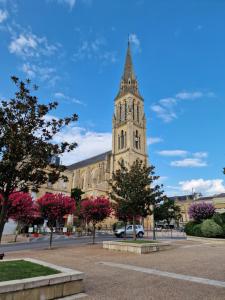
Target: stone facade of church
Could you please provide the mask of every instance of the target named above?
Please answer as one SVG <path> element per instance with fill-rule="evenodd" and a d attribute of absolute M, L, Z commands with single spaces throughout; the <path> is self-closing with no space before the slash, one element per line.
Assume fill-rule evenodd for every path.
<path fill-rule="evenodd" d="M 40 190 L 40 194 L 47 192 L 61 192 L 69 195 L 72 188 L 79 187 L 85 192 L 84 197 L 88 196 L 107 195 L 109 191 L 108 181 L 111 177 L 113 172 L 117 169 L 121 160 L 128 166 L 130 165 L 138 158 L 147 163 L 146 128 L 146 120 L 144 110 L 144 101 L 139 91 L 138 84 L 134 71 L 129 42 L 128 46 L 123 74 L 121 80 L 119 90 L 114 102 L 114 112 L 112 120 L 112 150 L 87 159 L 68 166 L 65 174 L 68 178 L 68 182 L 59 181 L 53 185 L 48 184 Z"/>

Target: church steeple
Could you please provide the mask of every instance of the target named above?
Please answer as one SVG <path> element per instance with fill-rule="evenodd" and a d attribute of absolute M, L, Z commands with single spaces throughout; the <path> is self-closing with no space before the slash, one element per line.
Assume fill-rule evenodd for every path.
<path fill-rule="evenodd" d="M 120 84 L 120 89 L 114 103 L 113 127 L 112 142 L 112 160 L 113 172 L 119 168 L 120 168 L 119 163 L 123 160 L 126 166 L 131 166 L 134 161 L 138 158 L 147 163 L 146 133 L 146 120 L 144 110 L 144 102 L 139 92 L 137 80 L 132 61 L 131 46 L 129 41 L 126 56 L 124 68 Z"/>
<path fill-rule="evenodd" d="M 124 69 L 124 73 L 122 77 L 122 78 L 124 81 L 128 81 L 130 77 L 131 80 L 136 80 L 135 75 L 133 67 L 131 53 L 130 46 L 130 42 L 128 39 L 128 46 L 126 56 L 125 64 Z"/>
<path fill-rule="evenodd" d="M 128 39 L 128 44 L 125 62 L 124 69 L 124 71 L 121 79 L 119 92 L 116 98 L 116 99 L 121 97 L 128 93 L 130 93 L 141 98 L 142 99 L 138 89 L 138 83 L 136 78 L 132 61 L 131 48 L 130 42 Z"/>

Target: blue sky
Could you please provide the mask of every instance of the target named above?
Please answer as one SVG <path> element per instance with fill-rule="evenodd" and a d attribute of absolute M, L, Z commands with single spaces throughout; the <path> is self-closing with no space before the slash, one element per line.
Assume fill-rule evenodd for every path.
<path fill-rule="evenodd" d="M 24 78 L 28 77 L 40 86 L 38 93 L 41 101 L 58 100 L 60 105 L 54 116 L 64 116 L 75 112 L 79 114 L 79 122 L 65 130 L 56 140 L 68 139 L 70 141 L 76 140 L 80 145 L 73 153 L 64 157 L 64 162 L 68 164 L 111 149 L 111 136 L 113 101 L 117 93 L 124 63 L 128 36 L 130 34 L 134 64 L 139 83 L 140 90 L 144 98 L 147 123 L 148 148 L 150 161 L 155 166 L 167 193 L 171 195 L 189 193 L 193 190 L 208 195 L 225 192 L 225 184 L 222 169 L 225 165 L 225 145 L 224 140 L 225 118 L 225 0 L 188 0 L 155 1 L 147 0 L 59 0 L 0 0 L 0 98 L 9 98 L 14 90 L 9 78 L 12 74 Z"/>

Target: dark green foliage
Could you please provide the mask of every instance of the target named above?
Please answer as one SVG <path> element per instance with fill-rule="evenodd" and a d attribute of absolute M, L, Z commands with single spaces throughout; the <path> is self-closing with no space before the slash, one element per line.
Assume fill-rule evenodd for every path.
<path fill-rule="evenodd" d="M 194 232 L 194 227 L 199 224 L 193 221 L 189 221 L 189 222 L 185 224 L 184 230 L 187 235 L 195 235 Z"/>
<path fill-rule="evenodd" d="M 76 187 L 77 188 L 73 188 L 71 191 L 71 198 L 73 198 L 75 200 L 76 204 L 76 206 L 79 205 L 82 198 L 82 196 L 84 193 L 80 188 Z"/>
<path fill-rule="evenodd" d="M 0 241 L 6 220 L 9 195 L 16 190 L 25 192 L 29 190 L 37 191 L 39 187 L 49 181 L 55 183 L 60 177 L 67 182 L 67 178 L 60 173 L 65 170 L 64 166 L 52 162 L 51 158 L 73 150 L 77 145 L 75 142 L 70 144 L 66 142 L 58 144 L 54 142 L 54 137 L 59 131 L 72 122 L 77 121 L 78 117 L 75 113 L 71 117 L 67 117 L 60 119 L 54 118 L 50 118 L 49 115 L 57 106 L 57 102 L 51 102 L 47 104 L 41 104 L 36 96 L 32 96 L 30 91 L 31 85 L 30 80 L 24 82 L 13 76 L 12 80 L 16 87 L 16 91 L 14 97 L 7 101 L 3 100 L 0 101 L 0 192 L 2 199 L 0 214 Z M 36 87 L 31 91 L 36 91 Z"/>
<path fill-rule="evenodd" d="M 156 207 L 154 213 L 155 221 L 162 221 L 166 220 L 167 224 L 169 225 L 172 220 L 178 221 L 181 217 L 182 216 L 180 212 L 181 211 L 180 206 L 176 205 L 174 201 L 170 199 L 165 199 L 163 203 L 163 204 L 160 205 Z"/>
<path fill-rule="evenodd" d="M 219 225 L 222 226 L 224 223 L 225 225 L 225 220 L 223 215 L 218 213 L 214 214 L 214 215 L 212 219 Z"/>
<path fill-rule="evenodd" d="M 25 278 L 29 278 L 34 277 L 51 275 L 55 274 L 60 273 L 59 271 L 52 269 L 48 267 L 44 266 L 34 263 L 22 260 L 18 260 L 14 261 L 4 261 L 0 263 L 0 282 L 10 280 L 17 280 Z"/>
<path fill-rule="evenodd" d="M 115 231 L 117 229 L 125 226 L 125 223 L 122 221 L 117 221 L 119 222 L 115 222 L 112 226 L 112 230 Z"/>
<path fill-rule="evenodd" d="M 218 237 L 223 235 L 223 228 L 219 225 L 212 219 L 207 219 L 206 221 L 205 219 L 201 225 L 201 230 L 204 237 Z"/>
<path fill-rule="evenodd" d="M 201 228 L 202 224 L 195 224 L 193 227 L 192 231 L 194 236 L 199 236 L 199 237 L 203 236 Z"/>
<path fill-rule="evenodd" d="M 110 184 L 112 188 L 111 197 L 115 202 L 117 208 L 116 215 L 118 215 L 119 219 L 125 222 L 128 220 L 132 220 L 134 225 L 137 218 L 141 217 L 145 217 L 153 213 L 154 208 L 156 204 L 163 200 L 163 195 L 162 186 L 153 183 L 160 177 L 155 175 L 154 166 L 148 166 L 141 161 L 142 160 L 137 159 L 129 169 L 125 166 L 123 162 L 120 165 L 120 169 L 113 173 L 112 180 Z M 136 235 L 134 231 L 134 238 L 136 238 Z"/>
<path fill-rule="evenodd" d="M 78 226 L 80 226 L 82 223 L 82 219 L 80 215 L 80 211 L 81 207 L 82 196 L 84 193 L 80 188 L 76 187 L 71 190 L 71 199 L 72 197 L 75 201 L 76 205 L 76 210 L 74 215 L 77 217 L 75 221 L 75 225 Z"/>

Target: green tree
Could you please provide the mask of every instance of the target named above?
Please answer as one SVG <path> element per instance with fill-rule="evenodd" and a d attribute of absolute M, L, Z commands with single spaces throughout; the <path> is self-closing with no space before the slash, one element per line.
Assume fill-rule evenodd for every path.
<path fill-rule="evenodd" d="M 120 168 L 113 173 L 110 183 L 112 191 L 111 192 L 111 197 L 119 207 L 126 208 L 128 209 L 128 214 L 131 218 L 134 226 L 133 227 L 134 229 L 133 238 L 136 239 L 135 224 L 138 217 L 146 217 L 154 213 L 154 206 L 162 200 L 163 196 L 162 186 L 155 184 L 155 181 L 159 179 L 159 176 L 156 176 L 154 171 L 155 167 L 153 166 L 148 166 L 141 161 L 142 160 L 137 159 L 128 169 L 123 163 L 124 162 L 120 163 Z"/>
<path fill-rule="evenodd" d="M 181 210 L 179 206 L 171 199 L 165 198 L 164 202 L 160 205 L 155 208 L 155 221 L 163 221 L 165 220 L 168 226 L 169 226 L 172 220 L 177 221 L 181 218 Z"/>
<path fill-rule="evenodd" d="M 66 126 L 79 118 L 75 113 L 71 117 L 59 118 L 50 118 L 49 113 L 58 106 L 57 102 L 51 102 L 47 104 L 39 103 L 37 96 L 32 96 L 31 91 L 36 92 L 37 86 L 31 86 L 30 80 L 20 81 L 15 75 L 12 80 L 16 87 L 15 96 L 8 101 L 0 100 L 0 193 L 2 197 L 0 213 L 0 242 L 7 217 L 9 199 L 9 195 L 17 191 L 26 191 L 30 190 L 37 191 L 39 187 L 48 181 L 54 183 L 60 178 L 67 180 L 66 176 L 62 175 L 62 171 L 66 168 L 61 165 L 53 163 L 52 158 L 72 150 L 77 146 L 76 142 L 70 144 L 66 142 L 58 144 L 54 142 L 54 138 L 57 133 Z"/>
<path fill-rule="evenodd" d="M 82 199 L 82 195 L 86 193 L 84 192 L 79 188 L 77 187 L 72 189 L 71 190 L 71 197 L 75 200 L 76 204 L 76 207 L 80 206 L 80 203 Z"/>
<path fill-rule="evenodd" d="M 76 208 L 75 215 L 77 219 L 76 220 L 76 226 L 80 226 L 80 224 L 82 220 L 81 216 L 80 215 L 81 203 L 82 199 L 82 195 L 86 193 L 84 192 L 80 189 L 81 188 L 76 187 L 72 189 L 71 190 L 71 198 L 73 198 L 75 202 L 76 206 Z"/>

